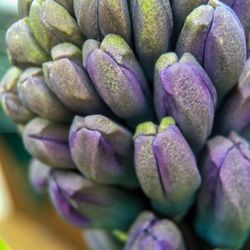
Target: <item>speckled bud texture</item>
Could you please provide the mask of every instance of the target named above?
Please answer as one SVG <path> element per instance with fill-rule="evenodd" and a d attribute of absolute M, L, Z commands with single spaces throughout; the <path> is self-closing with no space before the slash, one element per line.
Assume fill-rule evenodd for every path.
<path fill-rule="evenodd" d="M 250 234 L 250 51 L 250 0 L 18 0 L 18 20 L 6 31 L 6 49 L 11 66 L 0 81 L 0 102 L 2 111 L 17 125 L 17 129 L 31 158 L 28 174 L 31 188 L 36 192 L 48 195 L 58 214 L 68 223 L 82 231 L 90 250 L 249 250 Z"/>

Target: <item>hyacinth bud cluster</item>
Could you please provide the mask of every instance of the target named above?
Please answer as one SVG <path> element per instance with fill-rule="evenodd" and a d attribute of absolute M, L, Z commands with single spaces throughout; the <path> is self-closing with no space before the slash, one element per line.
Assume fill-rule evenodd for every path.
<path fill-rule="evenodd" d="M 20 20 L 13 24 L 6 33 L 7 52 L 12 66 L 3 77 L 0 87 L 0 97 L 3 110 L 17 125 L 26 148 L 33 158 L 30 165 L 29 178 L 34 188 L 49 195 L 56 210 L 67 222 L 80 229 L 87 229 L 85 236 L 92 250 L 213 250 L 217 249 L 236 250 L 249 250 L 250 230 L 250 58 L 250 0 L 50 0 L 19 0 L 18 5 Z"/>

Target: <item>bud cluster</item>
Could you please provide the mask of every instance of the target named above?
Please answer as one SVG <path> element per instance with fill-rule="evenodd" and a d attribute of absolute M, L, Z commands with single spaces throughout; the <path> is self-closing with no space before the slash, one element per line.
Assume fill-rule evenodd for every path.
<path fill-rule="evenodd" d="M 3 77 L 0 87 L 0 99 L 4 111 L 17 125 L 27 150 L 32 156 L 29 177 L 34 188 L 41 192 L 47 192 L 58 213 L 68 222 L 81 229 L 87 229 L 86 238 L 92 250 L 213 250 L 217 249 L 238 250 L 249 250 L 250 218 L 250 57 L 250 9 L 250 0 L 61 0 L 18 0 L 20 20 L 12 25 L 6 33 L 7 52 L 12 66 Z"/>

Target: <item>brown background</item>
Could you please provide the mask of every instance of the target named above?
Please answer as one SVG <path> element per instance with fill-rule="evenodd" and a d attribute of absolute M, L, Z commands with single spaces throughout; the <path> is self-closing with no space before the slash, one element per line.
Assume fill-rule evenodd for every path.
<path fill-rule="evenodd" d="M 86 250 L 88 249 L 82 237 L 82 232 L 65 223 L 55 212 L 50 203 L 46 195 L 38 198 L 34 195 L 32 195 L 29 184 L 27 180 L 27 174 L 22 169 L 7 145 L 0 137 L 0 167 L 2 168 L 14 206 L 14 210 L 8 218 L 0 222 L 0 235 L 9 245 L 14 250 L 58 250 Z"/>

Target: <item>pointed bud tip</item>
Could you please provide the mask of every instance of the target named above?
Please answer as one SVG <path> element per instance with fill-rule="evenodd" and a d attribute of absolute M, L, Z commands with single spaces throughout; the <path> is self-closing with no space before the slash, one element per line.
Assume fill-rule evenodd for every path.
<path fill-rule="evenodd" d="M 212 6 L 214 8 L 215 8 L 221 5 L 221 3 L 217 0 L 209 0 L 208 4 Z"/>
<path fill-rule="evenodd" d="M 169 52 L 171 53 L 166 53 L 161 55 L 158 59 L 155 65 L 155 71 L 161 72 L 161 71 L 170 66 L 173 64 L 178 62 L 178 56 L 173 52 Z"/>
<path fill-rule="evenodd" d="M 137 126 L 135 134 L 133 138 L 134 138 L 134 141 L 138 136 L 143 135 L 156 135 L 157 131 L 157 126 L 152 122 L 145 122 L 143 123 L 142 123 Z"/>
<path fill-rule="evenodd" d="M 175 125 L 176 124 L 174 118 L 169 116 L 170 117 L 165 117 L 162 119 L 158 129 L 158 132 L 162 132 L 167 129 L 172 125 Z"/>

